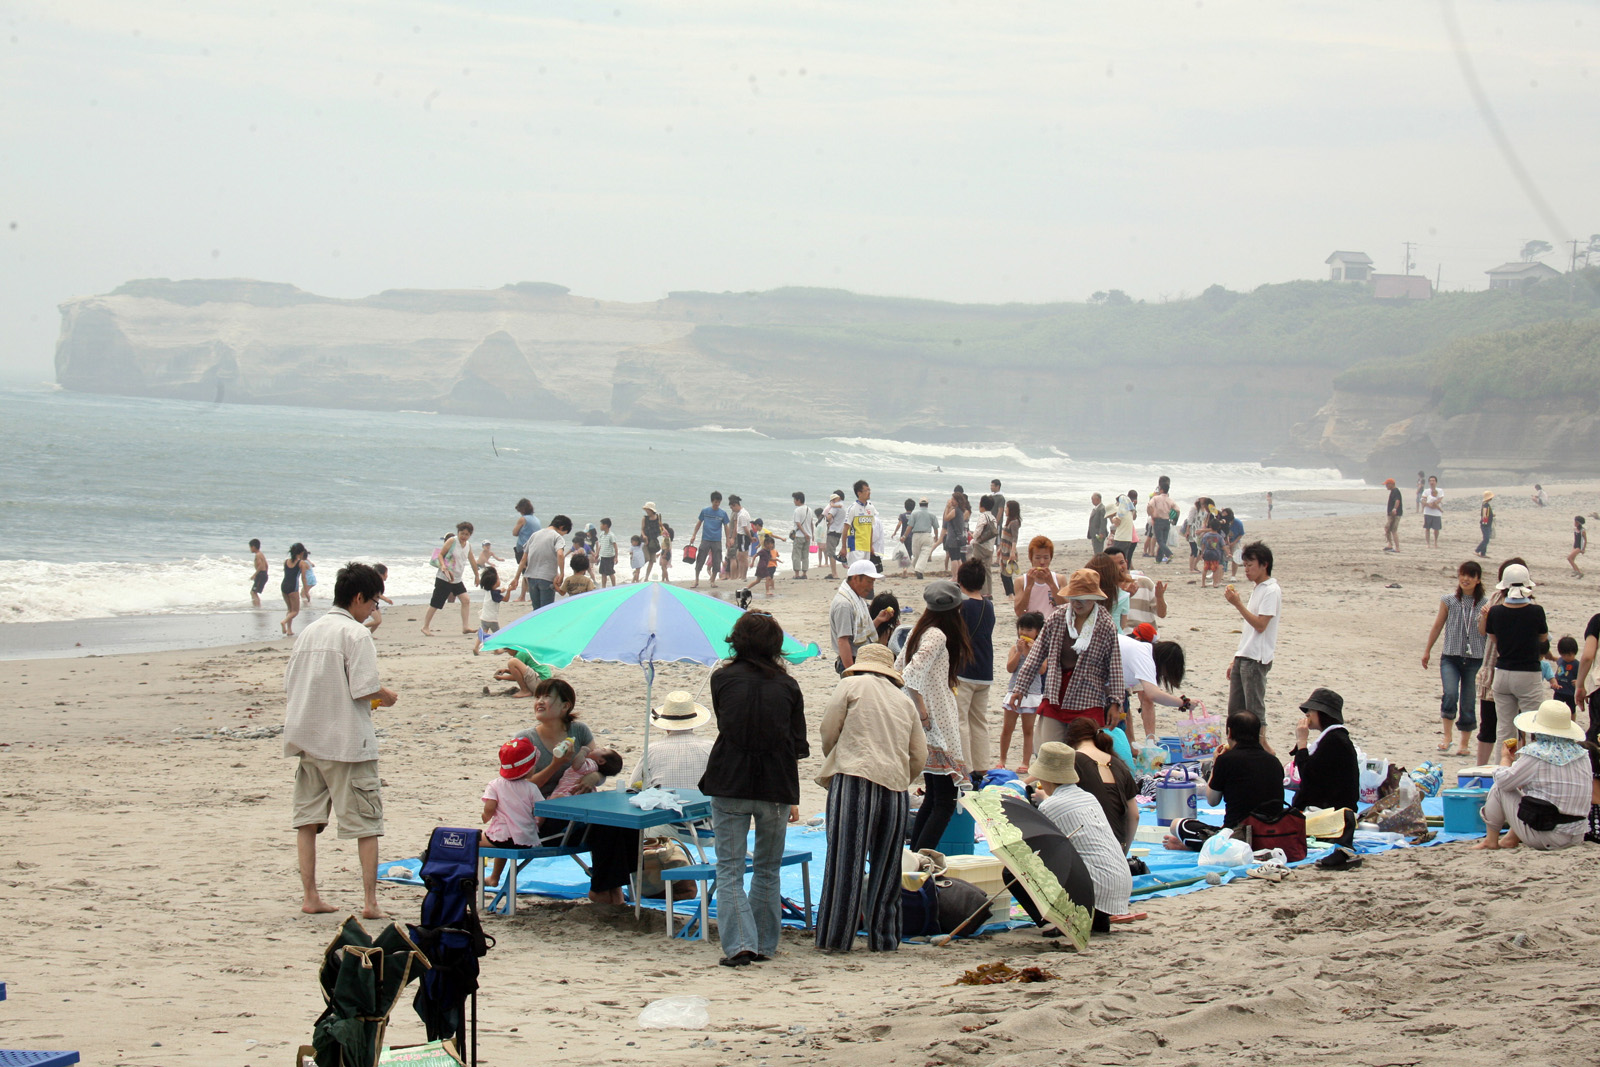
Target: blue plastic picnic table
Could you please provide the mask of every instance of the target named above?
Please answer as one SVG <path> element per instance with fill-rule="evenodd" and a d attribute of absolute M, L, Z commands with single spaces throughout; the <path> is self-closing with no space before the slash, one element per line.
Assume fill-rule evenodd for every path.
<path fill-rule="evenodd" d="M 689 839 L 696 840 L 692 832 L 693 824 L 710 817 L 710 799 L 694 789 L 674 789 L 682 807 L 681 813 L 670 808 L 641 809 L 630 804 L 631 795 L 621 790 L 611 790 L 538 801 L 537 812 L 541 817 L 567 820 L 569 824 L 562 845 L 570 845 L 575 827 L 582 823 L 623 828 L 640 832 L 633 890 L 635 917 L 642 911 L 637 877 L 643 866 L 643 831 L 657 826 L 678 825 L 690 830 Z"/>

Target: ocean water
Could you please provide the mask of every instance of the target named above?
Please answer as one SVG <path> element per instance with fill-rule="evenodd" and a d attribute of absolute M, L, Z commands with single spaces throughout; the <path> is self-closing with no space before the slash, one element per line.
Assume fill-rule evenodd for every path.
<path fill-rule="evenodd" d="M 674 432 L 560 425 L 419 413 L 231 405 L 86 395 L 44 387 L 0 391 L 0 624 L 162 613 L 248 611 L 249 538 L 259 537 L 275 572 L 265 599 L 277 603 L 277 577 L 290 542 L 305 543 L 330 593 L 335 570 L 347 558 L 386 562 L 392 596 L 424 596 L 433 586 L 429 555 L 463 518 L 510 560 L 515 501 L 528 495 L 542 521 L 564 512 L 580 527 L 611 516 L 623 543 L 637 529 L 643 501 L 655 500 L 683 544 L 711 490 L 740 494 L 756 516 L 785 533 L 797 489 L 815 506 L 861 477 L 871 482 L 880 510 L 892 518 L 905 498 L 926 495 L 937 509 L 960 482 L 974 501 L 995 476 L 1023 509 L 1024 537 L 1082 538 L 1090 493 L 1150 492 L 1159 473 L 1169 475 L 1180 500 L 1208 494 L 1249 521 L 1262 516 L 1266 491 L 1361 487 L 1333 471 L 1180 461 L 1151 463 L 1079 462 L 1053 447 L 997 441 L 954 445 L 849 437 L 781 441 L 749 428 L 711 426 Z M 1328 513 L 1338 507 L 1279 499 L 1274 516 Z"/>

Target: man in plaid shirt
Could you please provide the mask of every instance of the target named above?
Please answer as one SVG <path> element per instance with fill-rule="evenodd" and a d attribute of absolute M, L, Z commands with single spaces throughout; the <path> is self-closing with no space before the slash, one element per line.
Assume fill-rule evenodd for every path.
<path fill-rule="evenodd" d="M 1072 572 L 1067 589 L 1068 604 L 1050 616 L 1029 654 L 1013 678 L 1003 707 L 1014 711 L 1038 674 L 1044 674 L 1044 700 L 1038 708 L 1040 743 L 1064 740 L 1066 723 L 1087 715 L 1103 728 L 1118 717 L 1126 693 L 1116 632 L 1108 612 L 1099 603 L 1104 600 L 1098 572 L 1087 568 Z M 1070 649 L 1068 669 L 1062 666 L 1063 649 Z"/>

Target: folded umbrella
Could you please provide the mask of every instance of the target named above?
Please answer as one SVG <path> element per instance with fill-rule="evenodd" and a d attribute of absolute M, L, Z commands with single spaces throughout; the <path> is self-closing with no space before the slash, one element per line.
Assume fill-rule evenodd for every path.
<path fill-rule="evenodd" d="M 1014 790 L 992 786 L 962 797 L 962 804 L 985 834 L 991 853 L 1001 862 L 1033 900 L 1042 915 L 1057 926 L 1077 951 L 1087 947 L 1093 921 L 1094 887 L 1088 868 L 1067 836 Z"/>

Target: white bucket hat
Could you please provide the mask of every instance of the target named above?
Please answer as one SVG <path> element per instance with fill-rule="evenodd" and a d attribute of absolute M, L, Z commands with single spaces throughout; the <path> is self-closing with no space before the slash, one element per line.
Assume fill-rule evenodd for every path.
<path fill-rule="evenodd" d="M 656 728 L 672 731 L 693 729 L 709 721 L 712 713 L 702 705 L 694 701 L 692 694 L 685 691 L 675 691 L 669 693 L 665 703 L 653 710 L 651 721 Z"/>
<path fill-rule="evenodd" d="M 1495 588 L 1507 593 L 1507 602 L 1521 602 L 1528 599 L 1534 586 L 1527 568 L 1519 563 L 1507 566 Z"/>

